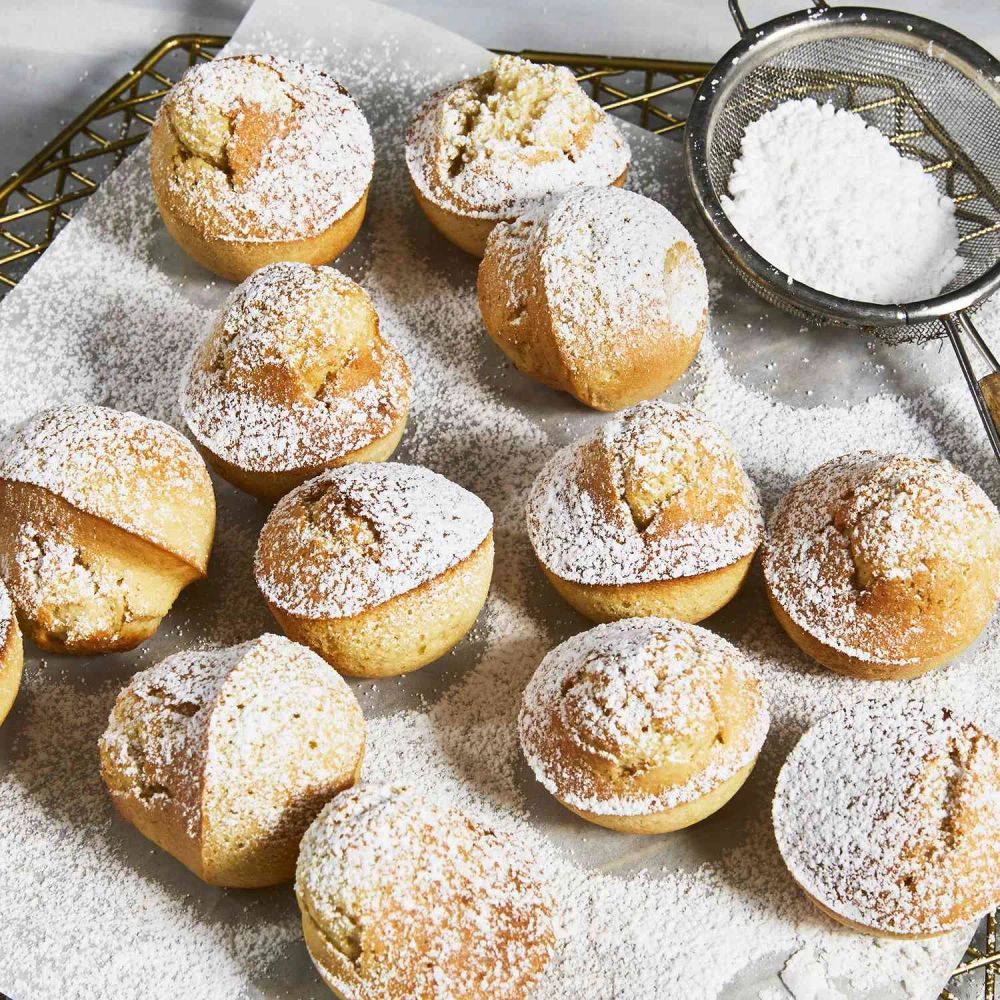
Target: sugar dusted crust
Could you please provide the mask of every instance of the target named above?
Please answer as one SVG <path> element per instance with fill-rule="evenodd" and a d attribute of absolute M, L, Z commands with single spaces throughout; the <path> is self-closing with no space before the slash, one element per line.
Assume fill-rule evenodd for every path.
<path fill-rule="evenodd" d="M 224 57 L 192 68 L 164 99 L 157 116 L 152 145 L 152 172 L 158 195 L 179 220 L 206 238 L 247 243 L 293 241 L 320 236 L 362 201 L 371 182 L 374 160 L 373 142 L 363 113 L 345 89 L 321 70 L 267 54 Z"/>
<path fill-rule="evenodd" d="M 819 467 L 789 491 L 776 508 L 764 547 L 762 565 L 770 596 L 791 622 L 828 651 L 831 658 L 850 658 L 860 669 L 918 671 L 923 662 L 939 662 L 968 644 L 987 623 L 1000 596 L 1000 515 L 983 490 L 947 462 L 861 452 L 839 457 Z"/>
<path fill-rule="evenodd" d="M 499 223 L 491 234 L 479 272 L 478 295 L 487 331 L 521 371 L 598 409 L 615 410 L 659 394 L 685 371 L 697 352 L 708 321 L 708 289 L 705 269 L 693 238 L 675 217 L 660 203 L 614 186 L 577 188 L 535 203 L 512 221 Z"/>
<path fill-rule="evenodd" d="M 542 470 L 532 488 L 527 505 L 527 529 L 538 559 L 549 571 L 571 582 L 592 585 L 634 584 L 693 576 L 731 565 L 756 549 L 764 532 L 758 497 L 728 439 L 698 411 L 655 400 L 638 405 L 605 423 L 596 433 L 559 451 Z"/>
<path fill-rule="evenodd" d="M 915 699 L 873 698 L 827 716 L 806 732 L 788 758 L 778 778 L 772 809 L 778 847 L 794 879 L 818 904 L 839 919 L 876 932 L 901 936 L 931 936 L 964 926 L 1000 902 L 1000 741 L 955 711 Z"/>
<path fill-rule="evenodd" d="M 406 160 L 415 188 L 433 204 L 464 217 L 490 219 L 514 217 L 528 201 L 578 185 L 609 185 L 625 175 L 630 158 L 627 143 L 606 114 L 584 94 L 567 68 L 548 65 L 540 66 L 507 54 L 496 58 L 488 71 L 432 96 L 417 112 L 407 133 Z"/>
<path fill-rule="evenodd" d="M 314 619 L 350 617 L 408 592 L 437 577 L 472 554 L 492 531 L 493 519 L 490 510 L 478 497 L 442 476 L 421 467 L 388 462 L 383 464 L 358 464 L 330 470 L 287 495 L 274 508 L 260 536 L 255 563 L 257 582 L 269 604 L 291 615 Z"/>
<path fill-rule="evenodd" d="M 410 788 L 374 784 L 343 793 L 326 808 L 304 837 L 295 884 L 310 953 L 326 983 L 339 995 L 357 1000 L 407 1000 L 414 997 L 445 997 L 454 1000 L 523 1000 L 547 964 L 555 945 L 552 923 L 554 904 L 521 843 L 512 836 L 482 826 L 454 810 L 425 802 Z"/>
<path fill-rule="evenodd" d="M 176 856 L 207 883 L 258 887 L 291 879 L 299 840 L 309 823 L 332 796 L 355 782 L 364 748 L 364 722 L 361 710 L 345 682 L 311 651 L 281 636 L 268 635 L 227 649 L 179 652 L 135 676 L 119 695 L 100 743 L 102 776 L 119 811 L 145 835 Z"/>
<path fill-rule="evenodd" d="M 526 759 L 542 785 L 571 809 L 600 816 L 641 816 L 663 812 L 706 797 L 753 764 L 768 732 L 769 716 L 761 686 L 736 647 L 698 626 L 657 618 L 636 618 L 596 627 L 572 637 L 547 654 L 526 687 L 519 719 L 520 742 Z"/>
<path fill-rule="evenodd" d="M 407 414 L 411 377 L 404 357 L 379 335 L 376 311 L 362 288 L 335 269 L 288 262 L 270 265 L 254 273 L 233 292 L 213 330 L 192 355 L 181 392 L 182 410 L 195 438 L 214 455 L 244 471 L 267 472 L 322 468 L 391 434 Z"/>
<path fill-rule="evenodd" d="M 57 407 L 39 412 L 13 431 L 0 448 L 0 480 L 43 488 L 76 508 L 134 534 L 184 560 L 204 575 L 215 524 L 215 498 L 205 464 L 189 441 L 169 425 L 132 413 L 83 404 Z"/>

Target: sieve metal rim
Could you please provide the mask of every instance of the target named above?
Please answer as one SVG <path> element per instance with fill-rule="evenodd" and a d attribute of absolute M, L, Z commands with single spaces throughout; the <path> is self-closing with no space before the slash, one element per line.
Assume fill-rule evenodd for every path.
<path fill-rule="evenodd" d="M 694 200 L 702 217 L 722 251 L 746 280 L 762 284 L 782 307 L 796 313 L 808 312 L 829 322 L 867 327 L 895 327 L 929 322 L 976 306 L 1000 287 L 1000 260 L 967 284 L 937 296 L 909 303 L 876 304 L 833 295 L 792 279 L 761 256 L 745 241 L 730 221 L 712 184 L 708 156 L 718 108 L 748 71 L 792 44 L 833 35 L 833 31 L 869 36 L 890 32 L 894 42 L 933 41 L 949 59 L 949 63 L 993 96 L 1000 107 L 1000 61 L 966 36 L 931 20 L 897 11 L 864 7 L 827 7 L 822 5 L 787 14 L 745 31 L 739 41 L 723 56 L 701 84 L 692 105 L 685 131 L 685 168 Z M 738 6 L 731 4 L 738 24 L 743 23 Z M 975 79 L 965 67 L 976 67 Z"/>

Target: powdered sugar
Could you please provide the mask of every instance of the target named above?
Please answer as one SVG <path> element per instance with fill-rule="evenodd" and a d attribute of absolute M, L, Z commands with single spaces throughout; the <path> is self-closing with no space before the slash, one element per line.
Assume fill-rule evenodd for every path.
<path fill-rule="evenodd" d="M 205 465 L 191 444 L 176 429 L 137 414 L 88 405 L 55 407 L 38 413 L 12 432 L 0 448 L 0 479 L 33 485 L 55 494 L 81 510 L 109 521 L 204 567 L 205 558 L 198 525 L 190 531 L 176 526 L 171 500 L 193 506 L 190 517 L 195 521 L 205 516 L 203 499 L 195 500 L 194 493 L 211 489 Z"/>
<path fill-rule="evenodd" d="M 520 745 L 538 780 L 557 798 L 576 808 L 602 815 L 647 815 L 691 802 L 713 791 L 755 760 L 768 730 L 768 712 L 757 683 L 737 649 L 703 628 L 663 619 L 645 618 L 600 625 L 567 640 L 546 655 L 526 687 L 519 722 Z M 662 766 L 671 769 L 676 777 L 654 792 L 655 774 Z M 590 758 L 598 758 L 617 777 L 610 779 Z"/>
<path fill-rule="evenodd" d="M 696 575 L 726 566 L 753 552 L 761 540 L 763 524 L 756 493 L 725 436 L 698 412 L 654 400 L 637 406 L 606 422 L 594 436 L 560 450 L 541 472 L 532 489 L 527 506 L 528 532 L 538 557 L 547 568 L 563 578 L 586 584 L 629 584 Z"/>
<path fill-rule="evenodd" d="M 484 542 L 494 523 L 489 509 L 478 497 L 428 469 L 394 463 L 356 465 L 327 471 L 290 493 L 277 504 L 262 532 L 255 562 L 257 580 L 267 600 L 288 613 L 313 618 L 350 616 L 412 590 L 440 575 L 472 554 Z"/>
<path fill-rule="evenodd" d="M 782 769 L 775 792 L 774 821 L 778 845 L 796 880 L 814 897 L 842 917 L 887 932 L 902 934 L 937 933 L 959 926 L 1000 903 L 1000 877 L 996 869 L 995 846 L 1000 830 L 1000 743 L 948 709 L 909 699 L 877 699 L 862 702 L 825 718 L 805 734 Z"/>
<path fill-rule="evenodd" d="M 940 194 L 934 180 L 917 161 L 903 157 L 878 129 L 867 125 L 860 115 L 809 99 L 783 102 L 747 127 L 729 182 L 730 197 L 721 200 L 735 228 L 762 257 L 796 281 L 842 297 L 875 303 L 906 303 L 937 295 L 961 269 L 953 201 Z"/>
<path fill-rule="evenodd" d="M 232 293 L 214 330 L 193 352 L 181 392 L 181 407 L 193 434 L 216 455 L 243 470 L 275 472 L 321 466 L 384 437 L 406 412 L 409 396 L 409 371 L 401 355 L 377 335 L 377 318 L 355 303 L 363 294 L 357 285 L 331 267 L 313 268 L 303 264 L 278 263 L 255 272 Z M 311 372 L 330 354 L 329 368 L 322 372 Z M 308 383 L 310 376 L 320 380 L 317 388 Z M 337 308 L 336 298 L 343 298 L 342 310 Z M 373 330 L 359 328 L 368 322 Z"/>
<path fill-rule="evenodd" d="M 412 181 L 429 201 L 465 216 L 492 219 L 515 217 L 521 207 L 545 195 L 578 186 L 611 184 L 626 171 L 629 161 L 629 147 L 612 120 L 584 94 L 566 67 L 536 66 L 511 55 L 499 56 L 485 75 L 460 82 L 432 96 L 418 109 L 406 137 L 406 159 Z"/>
<path fill-rule="evenodd" d="M 0 579 L 0 650 L 4 649 L 10 632 L 13 619 L 13 609 L 10 597 L 2 579 Z"/>
<path fill-rule="evenodd" d="M 265 54 L 200 64 L 190 69 L 162 104 L 157 120 L 178 144 L 179 154 L 166 166 L 172 210 L 216 239 L 252 242 L 302 239 L 322 233 L 360 201 L 371 181 L 374 158 L 372 140 L 366 120 L 354 100 L 335 80 L 313 67 Z M 254 148 L 263 134 L 266 138 L 261 149 Z"/>

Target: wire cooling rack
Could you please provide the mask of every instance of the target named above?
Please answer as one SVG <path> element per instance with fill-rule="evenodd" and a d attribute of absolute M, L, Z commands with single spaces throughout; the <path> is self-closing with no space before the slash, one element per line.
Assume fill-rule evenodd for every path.
<path fill-rule="evenodd" d="M 13 288 L 74 213 L 149 130 L 161 99 L 188 66 L 212 59 L 228 41 L 226 36 L 178 35 L 163 40 L 128 72 L 90 105 L 0 187 L 0 298 Z M 682 130 L 693 94 L 712 66 L 702 63 L 525 50 L 516 54 L 531 60 L 566 65 L 602 107 L 658 135 Z M 983 995 L 984 1000 L 1000 1000 L 996 990 L 1000 969 L 1000 946 L 997 921 L 1000 911 L 984 920 L 940 1000 Z"/>

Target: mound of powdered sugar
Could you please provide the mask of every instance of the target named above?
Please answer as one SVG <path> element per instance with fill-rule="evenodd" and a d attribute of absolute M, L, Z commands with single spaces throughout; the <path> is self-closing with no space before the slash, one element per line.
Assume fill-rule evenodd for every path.
<path fill-rule="evenodd" d="M 919 162 L 903 157 L 884 135 L 857 114 L 809 99 L 782 102 L 747 127 L 729 182 L 729 196 L 721 201 L 735 228 L 762 257 L 796 281 L 845 298 L 881 304 L 911 302 L 938 294 L 961 269 L 953 201 L 940 193 L 932 176 L 924 172 Z"/>

